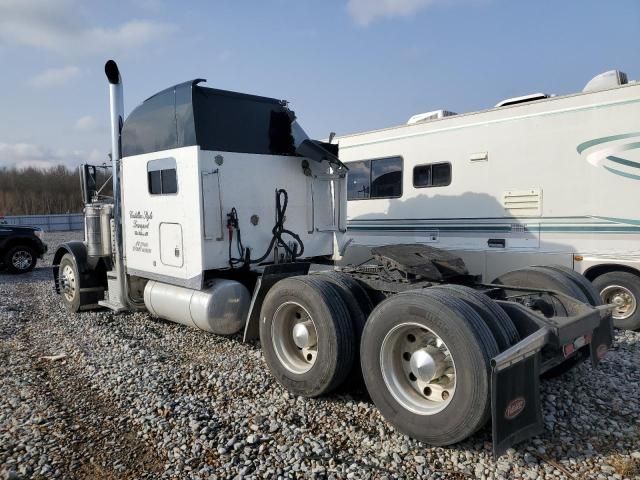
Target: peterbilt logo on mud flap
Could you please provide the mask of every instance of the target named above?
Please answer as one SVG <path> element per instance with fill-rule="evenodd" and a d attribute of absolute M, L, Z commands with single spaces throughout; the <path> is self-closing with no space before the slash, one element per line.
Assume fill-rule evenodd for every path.
<path fill-rule="evenodd" d="M 505 410 L 504 415 L 505 419 L 512 420 L 522 413 L 526 405 L 526 401 L 524 397 L 517 397 L 509 402 Z"/>

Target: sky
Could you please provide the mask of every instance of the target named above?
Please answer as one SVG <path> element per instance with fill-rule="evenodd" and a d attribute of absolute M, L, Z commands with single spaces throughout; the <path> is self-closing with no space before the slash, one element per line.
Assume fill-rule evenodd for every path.
<path fill-rule="evenodd" d="M 179 1 L 161 0 L 0 0 L 0 166 L 45 166 L 63 163 L 71 167 L 83 162 L 103 163 L 109 150 L 108 89 L 103 67 L 109 57 L 118 61 L 124 82 L 125 109 L 127 113 L 149 96 L 169 86 L 195 78 L 206 78 L 208 86 L 290 100 L 302 126 L 315 139 L 402 124 L 413 114 L 442 108 L 460 113 L 488 108 L 505 98 L 538 92 L 565 94 L 580 91 L 592 76 L 617 68 L 640 81 L 640 0 L 208 0 Z"/>

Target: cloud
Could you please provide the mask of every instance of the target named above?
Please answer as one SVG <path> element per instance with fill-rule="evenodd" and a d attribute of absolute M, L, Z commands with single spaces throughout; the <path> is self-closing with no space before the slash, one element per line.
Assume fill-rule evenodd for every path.
<path fill-rule="evenodd" d="M 347 5 L 347 9 L 349 13 L 358 25 L 366 26 L 378 18 L 391 17 L 406 17 L 414 15 L 416 12 L 433 4 L 450 2 L 452 0 L 348 0 Z"/>
<path fill-rule="evenodd" d="M 41 145 L 28 143 L 16 143 L 12 144 L 0 142 L 0 168 L 5 167 L 9 167 L 24 168 L 29 167 L 46 168 L 62 164 L 70 168 L 74 168 L 84 162 L 100 164 L 108 161 L 106 154 L 95 149 L 90 151 L 73 150 L 71 151 L 56 149 Z"/>
<path fill-rule="evenodd" d="M 145 20 L 132 20 L 112 29 L 100 28 L 96 28 L 83 32 L 91 46 L 86 50 L 98 53 L 105 51 L 130 49 L 159 40 L 176 30 L 175 26 L 168 24 Z"/>
<path fill-rule="evenodd" d="M 78 77 L 80 74 L 80 69 L 75 66 L 67 66 L 65 67 L 48 69 L 32 77 L 29 81 L 29 85 L 36 88 L 45 88 L 64 85 L 73 79 Z"/>
<path fill-rule="evenodd" d="M 88 131 L 96 129 L 97 123 L 94 117 L 90 115 L 88 115 L 80 118 L 76 121 L 75 126 L 75 130 Z"/>
<path fill-rule="evenodd" d="M 0 44 L 15 45 L 37 48 L 71 56 L 86 55 L 118 51 L 134 48 L 159 40 L 176 30 L 175 25 L 149 20 L 131 20 L 114 26 L 87 26 L 88 21 L 78 14 L 82 6 L 75 0 L 60 0 L 56 2 L 45 0 L 0 0 Z"/>

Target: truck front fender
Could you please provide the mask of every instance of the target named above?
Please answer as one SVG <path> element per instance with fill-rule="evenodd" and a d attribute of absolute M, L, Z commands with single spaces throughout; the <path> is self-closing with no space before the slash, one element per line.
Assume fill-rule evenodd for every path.
<path fill-rule="evenodd" d="M 59 265 L 62 258 L 65 254 L 70 254 L 73 258 L 80 277 L 81 288 L 88 288 L 102 286 L 106 287 L 106 271 L 104 263 L 101 258 L 92 258 L 88 256 L 86 245 L 83 241 L 71 241 L 62 244 L 57 247 L 52 263 L 52 271 L 56 293 L 60 293 L 58 281 Z"/>

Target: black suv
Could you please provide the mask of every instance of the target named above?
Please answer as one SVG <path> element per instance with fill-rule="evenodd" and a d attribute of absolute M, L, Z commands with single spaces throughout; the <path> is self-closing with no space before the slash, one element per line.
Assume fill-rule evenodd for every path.
<path fill-rule="evenodd" d="M 37 258 L 42 258 L 43 254 L 47 251 L 47 245 L 41 240 L 43 236 L 43 230 L 36 227 L 17 226 L 5 224 L 2 224 L 0 219 L 0 266 L 5 268 L 12 273 L 24 273 L 33 270 L 37 262 Z"/>

